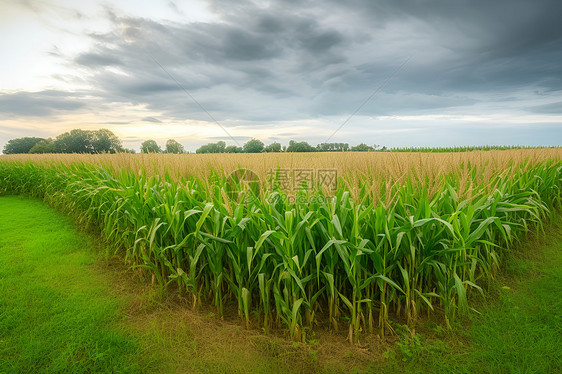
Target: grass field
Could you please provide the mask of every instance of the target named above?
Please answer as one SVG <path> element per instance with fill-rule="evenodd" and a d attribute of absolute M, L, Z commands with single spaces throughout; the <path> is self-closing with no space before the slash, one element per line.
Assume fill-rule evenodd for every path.
<path fill-rule="evenodd" d="M 120 315 L 119 310 L 127 302 L 107 294 L 111 285 L 109 280 L 92 271 L 92 265 L 97 259 L 92 238 L 73 230 L 72 220 L 46 207 L 41 201 L 35 200 L 1 197 L 0 202 L 0 313 L 0 373 L 65 372 L 87 372 L 95 369 L 101 372 L 111 372 L 112 368 L 120 368 L 119 372 L 137 372 L 142 368 L 133 360 L 137 345 L 119 329 Z"/>
<path fill-rule="evenodd" d="M 31 162 L 19 163 L 21 156 L 4 158 L 0 164 L 0 190 L 39 197 L 75 217 L 81 224 L 101 230 L 115 253 L 120 253 L 133 265 L 144 270 L 159 285 L 176 287 L 188 298 L 191 309 L 212 303 L 219 318 L 232 312 L 244 319 L 247 328 L 260 326 L 265 330 L 282 327 L 297 341 L 307 341 L 316 328 L 347 331 L 350 343 L 367 333 L 383 336 L 394 332 L 390 321 L 403 322 L 412 328 L 422 314 L 438 313 L 447 329 L 456 316 L 471 310 L 470 300 L 484 294 L 483 289 L 494 276 L 504 254 L 529 229 L 540 229 L 543 220 L 562 202 L 560 148 L 437 154 L 367 154 L 247 155 L 234 159 L 224 155 L 176 155 L 27 156 Z M 264 184 L 255 191 L 236 181 L 240 193 L 230 195 L 228 172 L 244 166 L 263 178 L 272 169 L 278 178 L 282 169 L 306 168 L 313 170 L 331 168 L 340 172 L 337 186 L 331 194 L 321 187 L 292 190 L 270 189 Z"/>

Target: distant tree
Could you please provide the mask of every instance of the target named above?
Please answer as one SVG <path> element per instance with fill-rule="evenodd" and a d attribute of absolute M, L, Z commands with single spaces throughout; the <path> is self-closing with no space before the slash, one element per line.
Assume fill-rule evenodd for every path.
<path fill-rule="evenodd" d="M 91 136 L 91 140 L 93 149 L 93 153 L 115 153 L 124 151 L 121 141 L 114 133 L 107 129 L 99 129 L 101 130 L 92 131 Z"/>
<path fill-rule="evenodd" d="M 59 153 L 94 153 L 94 148 L 92 143 L 93 137 L 93 132 L 85 130 L 78 129 L 74 129 L 69 132 L 64 133 L 56 137 L 55 143 L 56 151 Z"/>
<path fill-rule="evenodd" d="M 32 147 L 29 152 L 29 153 L 33 154 L 44 153 L 56 153 L 56 149 L 55 142 L 52 138 L 47 138 L 49 139 L 44 139 L 39 142 Z"/>
<path fill-rule="evenodd" d="M 169 139 L 166 143 L 166 153 L 180 154 L 185 153 L 184 147 L 180 143 L 173 139 Z"/>
<path fill-rule="evenodd" d="M 18 154 L 27 153 L 38 143 L 45 139 L 36 137 L 25 137 L 21 138 L 17 138 L 9 140 L 7 144 L 4 146 L 3 151 L 4 154 Z"/>
<path fill-rule="evenodd" d="M 287 146 L 286 152 L 313 152 L 317 149 L 313 147 L 308 143 L 304 141 L 302 142 L 296 142 L 292 140 L 291 140 L 288 147 Z"/>
<path fill-rule="evenodd" d="M 137 152 L 134 149 L 124 148 L 123 151 L 125 153 L 131 154 L 135 154 Z"/>
<path fill-rule="evenodd" d="M 196 150 L 196 153 L 225 153 L 226 151 L 226 144 L 224 141 L 220 141 L 216 143 L 211 143 L 202 146 Z"/>
<path fill-rule="evenodd" d="M 157 141 L 151 140 L 145 140 L 141 145 L 141 152 L 144 153 L 161 153 L 162 151 L 161 149 L 156 142 Z"/>
<path fill-rule="evenodd" d="M 318 143 L 316 147 L 319 152 L 322 152 L 331 151 L 330 147 L 331 143 L 320 143 L 319 145 Z"/>
<path fill-rule="evenodd" d="M 373 151 L 374 149 L 374 148 L 363 143 L 359 144 L 359 145 L 351 147 L 351 151 L 362 152 Z"/>
<path fill-rule="evenodd" d="M 225 153 L 242 153 L 243 151 L 242 147 L 236 146 L 227 146 L 225 149 Z"/>
<path fill-rule="evenodd" d="M 226 144 L 224 141 L 220 141 L 216 143 L 215 144 L 214 150 L 217 151 L 213 153 L 224 153 L 226 148 Z"/>
<path fill-rule="evenodd" d="M 264 151 L 264 143 L 261 141 L 257 139 L 252 139 L 250 140 L 244 144 L 243 149 L 245 153 L 260 153 Z"/>
<path fill-rule="evenodd" d="M 275 142 L 265 147 L 264 151 L 267 152 L 281 152 L 282 148 L 281 144 L 277 142 Z"/>

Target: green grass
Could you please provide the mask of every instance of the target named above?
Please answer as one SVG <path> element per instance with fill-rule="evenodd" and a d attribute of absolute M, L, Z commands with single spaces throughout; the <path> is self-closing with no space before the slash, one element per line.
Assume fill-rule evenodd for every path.
<path fill-rule="evenodd" d="M 75 230 L 70 219 L 45 206 L 41 201 L 11 197 L 1 197 L 0 205 L 0 373 L 45 372 L 138 372 L 141 368 L 131 359 L 138 349 L 134 341 L 116 327 L 121 319 L 120 308 L 125 302 L 112 296 L 108 291 L 110 284 L 92 269 L 91 265 L 96 261 L 96 255 L 92 252 L 93 240 Z"/>
<path fill-rule="evenodd" d="M 431 323 L 426 324 L 424 332 L 414 339 L 404 334 L 399 344 L 386 354 L 390 358 L 384 371 L 392 372 L 427 373 L 562 373 L 562 219 L 558 215 L 553 223 L 548 227 L 544 236 L 530 240 L 506 259 L 503 265 L 505 269 L 492 284 L 486 301 L 477 307 L 482 314 L 473 314 L 450 334 Z"/>
<path fill-rule="evenodd" d="M 110 266 L 100 255 L 101 246 L 96 244 L 96 238 L 77 230 L 72 219 L 49 207 L 41 200 L 9 196 L 0 199 L 0 374 L 17 373 L 183 373 L 261 372 L 268 373 L 291 373 L 286 360 L 273 359 L 271 354 L 246 338 L 247 332 L 237 326 L 226 325 L 219 329 L 213 322 L 201 323 L 197 315 L 188 313 L 180 308 L 170 309 L 162 303 L 167 297 L 157 288 L 139 286 L 131 277 L 131 272 L 122 266 L 114 264 Z M 143 306 L 140 311 L 133 312 L 131 304 Z M 144 279 L 136 281 L 144 284 Z"/>
<path fill-rule="evenodd" d="M 558 224 L 555 230 L 551 230 L 545 240 L 537 242 L 531 242 L 524 251 L 508 261 L 505 276 L 498 281 L 496 294 L 497 302 L 484 308 L 481 316 L 475 318 L 474 326 L 468 331 L 474 346 L 479 348 L 472 354 L 475 362 L 483 361 L 488 364 L 487 373 L 551 373 L 562 372 L 562 225 Z"/>

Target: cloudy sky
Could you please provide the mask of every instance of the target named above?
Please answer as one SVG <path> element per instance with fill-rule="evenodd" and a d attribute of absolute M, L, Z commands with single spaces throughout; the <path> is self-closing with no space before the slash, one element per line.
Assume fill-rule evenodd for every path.
<path fill-rule="evenodd" d="M 278 141 L 286 145 L 290 139 L 316 144 L 324 141 L 405 146 L 441 146 L 494 144 L 535 145 L 562 145 L 562 2 L 558 0 L 405 0 L 387 1 L 365 0 L 267 0 L 153 0 L 149 2 L 119 0 L 79 2 L 72 0 L 1 0 L 0 13 L 0 150 L 10 138 L 26 136 L 52 137 L 74 128 L 90 129 L 109 128 L 124 140 L 125 147 L 137 148 L 142 140 L 153 138 L 163 145 L 168 138 L 175 138 L 192 151 L 204 143 L 223 140 L 230 144 L 243 143 L 254 136 L 267 143 Z"/>

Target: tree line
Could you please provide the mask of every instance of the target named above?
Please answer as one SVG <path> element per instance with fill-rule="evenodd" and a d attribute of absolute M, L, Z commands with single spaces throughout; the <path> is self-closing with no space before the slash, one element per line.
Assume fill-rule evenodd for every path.
<path fill-rule="evenodd" d="M 112 132 L 106 129 L 94 130 L 87 130 L 75 129 L 57 136 L 55 139 L 51 138 L 27 137 L 12 139 L 4 146 L 3 153 L 6 154 L 31 153 L 114 153 L 132 151 L 125 149 L 122 145 L 121 140 Z"/>
<path fill-rule="evenodd" d="M 135 153 L 135 150 L 124 148 L 121 141 L 114 133 L 107 129 L 93 130 L 87 130 L 75 129 L 64 133 L 54 138 L 26 137 L 12 139 L 7 142 L 3 149 L 3 154 L 21 154 L 28 153 L 32 154 L 49 153 L 84 153 L 88 154 L 105 153 Z M 160 152 L 171 153 L 185 153 L 183 146 L 174 139 L 169 139 L 164 150 L 161 149 L 154 140 L 149 140 L 142 143 L 141 151 L 147 153 L 156 153 Z"/>
<path fill-rule="evenodd" d="M 342 151 L 363 152 L 379 150 L 386 151 L 386 147 L 379 148 L 379 145 L 370 146 L 363 143 L 350 147 L 348 143 L 320 143 L 315 147 L 304 141 L 298 142 L 291 140 L 288 146 L 283 146 L 279 143 L 275 142 L 266 146 L 263 142 L 257 139 L 251 139 L 242 146 L 227 146 L 225 142 L 221 141 L 204 145 L 197 149 L 195 153 L 251 153 L 274 152 L 327 152 Z"/>
<path fill-rule="evenodd" d="M 64 133 L 54 138 L 24 137 L 9 140 L 2 150 L 4 154 L 39 153 L 87 153 L 91 154 L 100 153 L 135 153 L 134 150 L 124 148 L 121 141 L 114 133 L 107 129 L 91 130 L 75 129 Z M 227 145 L 224 141 L 206 144 L 197 149 L 195 153 L 251 153 L 274 152 L 317 152 L 340 151 L 373 151 L 378 150 L 385 151 L 386 147 L 379 149 L 377 145 L 369 146 L 364 143 L 350 147 L 348 143 L 320 143 L 315 147 L 304 141 L 298 142 L 291 140 L 288 146 L 283 146 L 277 141 L 266 146 L 260 139 L 251 139 L 242 146 Z M 177 154 L 186 153 L 184 146 L 172 138 L 167 141 L 163 150 L 156 141 L 151 139 L 143 142 L 141 148 L 141 153 L 173 153 Z"/>

